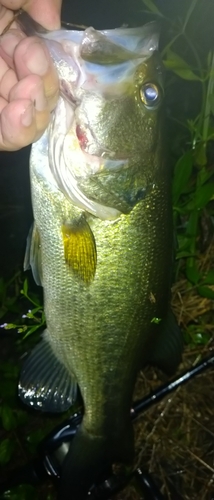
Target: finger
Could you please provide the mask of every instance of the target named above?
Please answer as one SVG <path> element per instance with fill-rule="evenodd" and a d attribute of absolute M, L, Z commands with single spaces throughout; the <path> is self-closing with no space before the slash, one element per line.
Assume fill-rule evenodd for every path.
<path fill-rule="evenodd" d="M 9 101 L 22 100 L 24 95 L 26 100 L 30 100 L 34 107 L 34 118 L 36 125 L 37 137 L 44 131 L 48 124 L 50 119 L 50 112 L 48 106 L 46 97 L 44 91 L 43 83 L 40 77 L 35 75 L 29 75 L 16 84 L 11 90 L 9 94 Z"/>
<path fill-rule="evenodd" d="M 60 28 L 60 14 L 61 10 L 62 0 L 34 0 L 26 2 L 25 10 L 30 14 L 33 19 L 49 30 L 54 30 Z"/>
<path fill-rule="evenodd" d="M 16 29 L 12 29 L 2 36 L 0 38 L 0 57 L 6 62 L 8 66 L 14 69 L 14 64 L 13 59 L 15 50 L 20 41 L 26 38 L 26 37 L 21 31 Z"/>
<path fill-rule="evenodd" d="M 29 3 L 29 1 L 23 0 L 1 0 L 1 4 L 5 7 L 11 10 L 17 10 L 22 7 L 23 7 L 24 4 Z"/>
<path fill-rule="evenodd" d="M 17 83 L 17 79 L 14 71 L 8 67 L 4 61 L 1 61 L 1 57 L 0 59 L 0 96 L 6 100 L 7 101 L 9 101 L 9 95 L 11 90 Z"/>
<path fill-rule="evenodd" d="M 50 113 L 47 105 L 47 101 L 44 92 L 42 79 L 38 76 L 34 75 L 29 75 L 14 85 L 9 93 L 8 97 L 10 101 L 10 105 L 2 96 L 0 99 L 0 111 L 1 115 L 0 128 L 0 150 L 16 150 L 38 139 L 48 125 L 50 117 Z M 25 99 L 22 98 L 24 94 Z"/>
<path fill-rule="evenodd" d="M 10 24 L 13 18 L 14 18 L 14 12 L 4 7 L 1 2 L 0 7 L 0 36 L 1 34 L 8 24 Z"/>
<path fill-rule="evenodd" d="M 8 105 L 4 99 L 0 97 L 0 150 L 10 151 L 17 150 L 34 142 L 40 138 L 43 132 L 48 125 L 49 121 L 49 111 L 47 110 L 38 111 L 31 99 L 34 94 L 33 83 L 28 94 L 31 94 L 30 99 L 18 99 L 12 100 Z M 39 103 L 39 94 L 38 87 L 36 92 L 37 98 L 36 106 L 40 108 L 41 99 Z M 19 90 L 22 94 L 22 89 L 16 89 L 19 96 Z"/>
<path fill-rule="evenodd" d="M 51 110 L 55 108 L 59 93 L 59 85 L 57 72 L 54 66 L 47 48 L 44 43 L 38 37 L 30 37 L 21 39 L 17 44 L 17 30 L 12 30 L 3 36 L 1 42 L 0 53 L 10 67 L 15 67 L 18 79 L 20 80 L 29 75 L 34 74 L 41 77 L 43 81 L 45 95 L 47 100 L 49 109 Z"/>
<path fill-rule="evenodd" d="M 30 100 L 21 99 L 23 100 L 13 101 L 5 106 L 1 112 L 0 119 L 0 150 L 10 151 L 17 150 L 31 143 L 37 139 L 37 129 L 35 117 L 35 112 L 33 104 Z"/>
<path fill-rule="evenodd" d="M 7 0 L 1 0 L 1 4 L 8 9 L 13 10 L 17 10 L 22 8 L 28 12 L 33 18 L 36 21 L 49 30 L 58 29 L 60 26 L 60 12 L 61 8 L 62 0 Z"/>
<path fill-rule="evenodd" d="M 47 48 L 44 43 L 34 36 L 30 38 L 27 38 L 19 43 L 15 49 L 14 60 L 18 77 L 20 79 L 33 73 L 33 74 L 41 76 L 43 81 L 45 95 L 47 99 L 50 111 L 55 108 L 59 94 L 59 84 L 58 75 L 55 67 L 54 66 Z"/>

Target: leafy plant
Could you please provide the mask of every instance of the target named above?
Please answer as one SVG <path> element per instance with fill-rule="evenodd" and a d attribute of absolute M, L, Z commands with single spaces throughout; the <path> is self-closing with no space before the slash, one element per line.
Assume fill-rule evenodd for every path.
<path fill-rule="evenodd" d="M 4 317 L 7 313 L 18 313 L 19 311 L 19 307 L 17 306 L 17 302 L 19 295 L 20 291 L 21 273 L 19 269 L 8 281 L 5 281 L 1 276 L 0 281 L 0 319 Z"/>
<path fill-rule="evenodd" d="M 161 20 L 168 28 L 170 39 L 165 45 L 162 51 L 163 62 L 168 73 L 168 80 L 172 88 L 177 86 L 178 79 L 185 90 L 187 84 L 191 87 L 193 96 L 195 88 L 197 99 L 197 103 L 194 108 L 194 112 L 187 107 L 182 119 L 178 120 L 177 116 L 170 115 L 170 119 L 177 124 L 176 132 L 177 138 L 180 134 L 180 141 L 175 158 L 175 148 L 170 156 L 175 159 L 173 189 L 174 218 L 178 241 L 176 277 L 182 268 L 189 283 L 197 287 L 198 294 L 209 299 L 214 299 L 214 272 L 212 268 L 205 276 L 198 263 L 198 257 L 201 250 L 201 241 L 203 237 L 200 230 L 203 225 L 203 219 L 207 218 L 212 236 L 213 232 L 213 207 L 211 203 L 214 198 L 214 177 L 212 161 L 209 154 L 211 145 L 214 140 L 214 125 L 213 121 L 214 103 L 214 52 L 210 51 L 206 54 L 199 50 L 197 42 L 189 33 L 191 20 L 199 5 L 199 0 L 188 1 L 186 9 L 179 18 L 169 19 L 160 11 L 153 0 L 142 0 L 144 5 L 151 14 Z M 183 55 L 185 45 L 186 59 Z M 167 91 L 169 95 L 169 85 Z"/>
<path fill-rule="evenodd" d="M 28 292 L 28 279 L 26 278 L 23 283 L 23 287 L 20 291 L 21 296 L 26 299 L 28 304 L 33 308 L 28 310 L 26 313 L 22 314 L 22 321 L 27 319 L 30 321 L 27 323 L 23 322 L 19 323 L 8 323 L 6 322 L 1 325 L 0 326 L 6 330 L 17 329 L 18 333 L 24 334 L 23 339 L 27 338 L 30 335 L 45 325 L 45 318 L 43 304 L 37 295 Z M 12 300 L 17 301 L 17 296 Z"/>
<path fill-rule="evenodd" d="M 27 460 L 33 449 L 33 439 L 38 445 L 39 437 L 34 438 L 34 432 L 31 430 L 27 430 L 31 419 L 28 410 L 17 403 L 17 382 L 20 370 L 20 365 L 17 359 L 18 352 L 17 349 L 21 348 L 22 353 L 25 348 L 23 344 L 23 340 L 43 326 L 45 322 L 42 302 L 39 297 L 32 292 L 28 292 L 28 280 L 23 278 L 23 272 L 17 271 L 11 279 L 6 282 L 2 277 L 0 280 L 0 295 L 1 301 L 0 318 L 9 321 L 3 323 L 1 327 L 8 331 L 8 337 L 4 335 L 4 339 L 14 346 L 12 350 L 12 354 L 6 362 L 1 362 L 0 367 L 0 427 L 1 431 L 0 452 L 0 467 L 6 467 L 17 455 L 23 463 Z M 28 498 L 39 498 L 34 488 L 26 485 L 24 485 L 13 490 L 8 490 L 1 498 L 18 500 L 19 499 L 28 500 Z M 42 426 L 43 436 L 53 427 L 53 423 L 49 421 L 48 424 Z M 22 313 L 30 306 L 32 308 L 25 314 Z M 33 344 L 36 340 L 36 336 L 33 336 Z M 9 322 L 12 318 L 14 322 Z M 34 454 L 36 446 L 34 444 Z"/>

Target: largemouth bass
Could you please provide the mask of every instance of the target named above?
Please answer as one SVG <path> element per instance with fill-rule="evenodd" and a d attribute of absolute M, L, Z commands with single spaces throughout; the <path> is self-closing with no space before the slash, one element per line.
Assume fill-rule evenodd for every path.
<path fill-rule="evenodd" d="M 152 363 L 171 373 L 180 361 L 182 348 L 180 332 L 169 309 L 173 253 L 171 193 L 171 177 L 165 151 L 162 66 L 158 53 L 158 37 L 153 22 L 141 28 L 99 31 L 89 28 L 84 32 L 62 30 L 43 35 L 59 73 L 61 95 L 47 131 L 32 148 L 30 164 L 32 199 L 35 222 L 26 254 L 25 267 L 31 265 L 35 279 L 44 288 L 44 303 L 47 327 L 42 340 L 32 352 L 23 368 L 19 385 L 19 394 L 23 401 L 33 407 L 46 411 L 65 411 L 73 404 L 79 386 L 84 406 L 84 416 L 64 463 L 61 496 L 64 500 L 83 500 L 91 486 L 111 463 L 131 463 L 134 453 L 134 444 L 130 413 L 134 387 L 138 371 L 147 363 Z"/>

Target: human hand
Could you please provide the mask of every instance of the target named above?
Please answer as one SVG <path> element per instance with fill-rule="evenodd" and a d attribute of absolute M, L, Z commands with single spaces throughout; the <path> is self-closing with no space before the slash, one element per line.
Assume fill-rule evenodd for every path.
<path fill-rule="evenodd" d="M 0 150 L 9 151 L 17 150 L 37 140 L 42 134 L 49 123 L 50 115 L 56 104 L 59 90 L 57 73 L 44 42 L 38 37 L 27 37 L 23 34 L 14 20 L 9 31 L 0 38 Z M 58 29 L 60 25 L 60 11 L 62 0 L 0 0 L 0 33 L 2 33 L 5 27 L 10 23 L 14 16 L 13 10 L 23 9 L 27 11 L 32 18 L 47 29 Z"/>

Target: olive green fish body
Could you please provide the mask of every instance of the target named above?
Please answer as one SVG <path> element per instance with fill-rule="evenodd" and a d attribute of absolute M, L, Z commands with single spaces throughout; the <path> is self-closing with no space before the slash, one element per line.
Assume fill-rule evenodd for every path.
<path fill-rule="evenodd" d="M 153 27 L 149 25 L 141 29 L 126 29 L 98 32 L 90 28 L 84 33 L 55 32 L 53 44 L 50 33 L 46 41 L 50 49 L 60 76 L 61 95 L 49 128 L 32 149 L 30 166 L 33 206 L 35 225 L 25 262 L 26 267 L 30 263 L 36 280 L 43 285 L 47 328 L 42 342 L 36 347 L 23 369 L 19 389 L 20 396 L 27 404 L 49 411 L 63 411 L 70 407 L 76 396 L 76 387 L 79 386 L 84 406 L 83 422 L 73 442 L 63 467 L 62 498 L 84 499 L 89 488 L 106 466 L 116 462 L 129 462 L 133 456 L 133 439 L 130 414 L 134 386 L 139 369 L 150 361 L 170 371 L 180 360 L 180 340 L 172 335 L 168 313 L 171 278 L 172 244 L 171 177 L 166 159 L 162 104 L 163 99 L 162 68 L 157 51 L 157 38 L 153 33 Z"/>
<path fill-rule="evenodd" d="M 69 370 L 75 374 L 85 405 L 85 425 L 90 429 L 102 426 L 105 420 L 109 420 L 111 411 L 113 416 L 118 406 L 121 418 L 125 410 L 129 411 L 136 374 L 142 364 L 149 361 L 149 344 L 153 345 L 159 330 L 151 321 L 155 317 L 164 318 L 167 311 L 170 270 L 169 264 L 172 255 L 170 211 L 166 193 L 168 186 L 163 182 L 152 190 L 146 199 L 137 204 L 129 215 L 122 215 L 115 221 L 102 221 L 89 215 L 87 221 L 93 233 L 96 244 L 97 262 L 95 277 L 91 283 L 84 283 L 78 276 L 74 274 L 65 261 L 61 227 L 66 221 L 78 220 L 80 211 L 72 207 L 62 193 L 50 193 L 41 180 L 35 179 L 32 175 L 35 220 L 39 229 L 42 249 L 44 300 L 50 341 L 56 354 Z M 114 393 L 115 400 L 111 401 Z"/>

